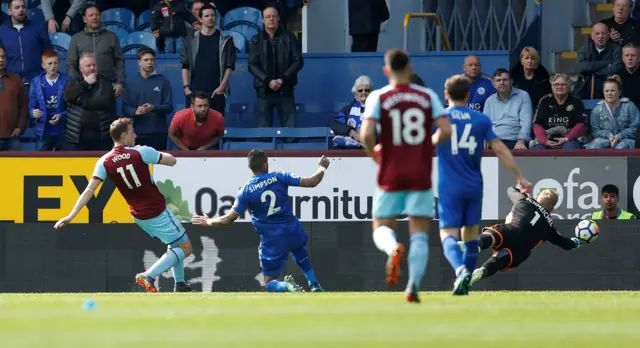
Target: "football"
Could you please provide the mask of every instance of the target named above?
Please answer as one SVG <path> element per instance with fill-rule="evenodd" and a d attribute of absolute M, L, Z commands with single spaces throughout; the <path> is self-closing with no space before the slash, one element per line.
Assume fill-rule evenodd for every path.
<path fill-rule="evenodd" d="M 596 222 L 592 220 L 582 220 L 576 225 L 575 229 L 575 233 L 576 237 L 587 243 L 591 243 L 599 238 L 599 228 Z"/>

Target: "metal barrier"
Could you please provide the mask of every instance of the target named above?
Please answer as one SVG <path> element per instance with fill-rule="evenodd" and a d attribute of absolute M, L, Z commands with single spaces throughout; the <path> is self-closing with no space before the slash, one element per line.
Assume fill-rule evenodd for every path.
<path fill-rule="evenodd" d="M 406 52 L 408 45 L 408 28 L 411 18 L 433 19 L 440 30 L 440 35 L 436 37 L 436 50 L 441 52 L 441 46 L 443 41 L 446 50 L 450 51 L 452 50 L 451 45 L 446 34 L 440 18 L 437 14 L 433 13 L 406 13 L 404 20 L 404 48 Z"/>

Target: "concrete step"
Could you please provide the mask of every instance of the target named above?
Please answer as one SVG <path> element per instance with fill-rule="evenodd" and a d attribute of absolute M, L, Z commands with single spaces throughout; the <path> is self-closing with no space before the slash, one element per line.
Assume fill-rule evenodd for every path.
<path fill-rule="evenodd" d="M 603 4 L 599 4 L 589 3 L 590 11 L 590 15 L 591 23 L 596 23 L 602 20 L 602 19 L 609 18 L 613 16 L 613 3 Z"/>
<path fill-rule="evenodd" d="M 555 69 L 557 73 L 577 74 L 577 52 L 555 52 Z"/>
<path fill-rule="evenodd" d="M 579 50 L 588 43 L 588 41 L 592 31 L 592 27 L 574 27 L 574 48 L 575 50 Z"/>

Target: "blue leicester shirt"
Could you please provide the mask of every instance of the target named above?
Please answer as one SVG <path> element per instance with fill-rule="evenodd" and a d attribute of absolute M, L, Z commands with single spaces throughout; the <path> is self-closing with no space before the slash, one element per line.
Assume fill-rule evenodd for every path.
<path fill-rule="evenodd" d="M 436 147 L 438 159 L 438 192 L 442 194 L 453 193 L 474 196 L 481 196 L 483 183 L 481 169 L 481 162 L 483 154 L 484 141 L 488 142 L 498 138 L 493 130 L 491 120 L 486 115 L 468 108 L 452 106 L 446 110 L 451 123 L 452 134 L 450 140 Z"/>
<path fill-rule="evenodd" d="M 467 108 L 481 112 L 483 111 L 485 103 L 488 97 L 496 92 L 491 79 L 485 75 L 480 75 L 470 86 L 470 98 L 467 104 Z"/>
<path fill-rule="evenodd" d="M 250 179 L 248 183 L 241 188 L 236 198 L 233 209 L 237 213 L 241 215 L 249 208 L 253 224 L 258 234 L 263 237 L 273 235 L 279 235 L 294 232 L 293 228 L 299 224 L 298 219 L 294 216 L 290 197 L 288 193 L 289 186 L 300 186 L 301 179 L 299 176 L 286 172 L 271 172 L 257 175 Z"/>

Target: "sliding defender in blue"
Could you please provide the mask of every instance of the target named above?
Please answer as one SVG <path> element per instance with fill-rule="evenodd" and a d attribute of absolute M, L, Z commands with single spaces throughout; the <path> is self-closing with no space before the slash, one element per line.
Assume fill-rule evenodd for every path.
<path fill-rule="evenodd" d="M 329 161 L 324 155 L 319 161 L 319 166 L 315 173 L 307 177 L 302 177 L 286 172 L 269 172 L 268 158 L 262 150 L 254 149 L 249 152 L 248 159 L 249 167 L 254 176 L 240 189 L 233 206 L 226 215 L 216 218 L 210 218 L 206 216 L 193 216 L 192 223 L 207 226 L 228 226 L 238 219 L 248 208 L 250 212 L 253 226 L 260 237 L 259 256 L 260 264 L 268 292 L 304 292 L 303 287 L 297 284 L 290 274 L 280 280 L 290 252 L 296 263 L 303 271 L 307 279 L 309 287 L 312 292 L 324 292 L 315 275 L 306 246 L 308 239 L 308 235 L 303 229 L 301 223 L 293 213 L 288 190 L 290 186 L 303 187 L 315 187 L 322 181 L 325 171 L 329 165 Z"/>

